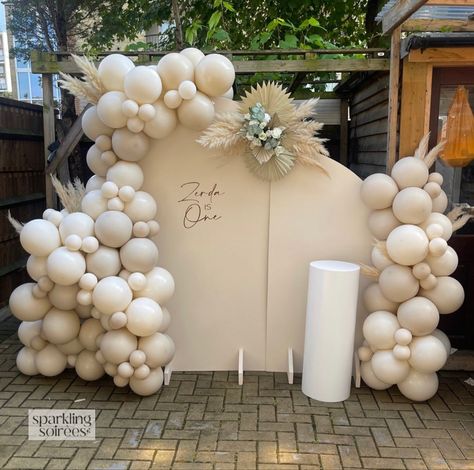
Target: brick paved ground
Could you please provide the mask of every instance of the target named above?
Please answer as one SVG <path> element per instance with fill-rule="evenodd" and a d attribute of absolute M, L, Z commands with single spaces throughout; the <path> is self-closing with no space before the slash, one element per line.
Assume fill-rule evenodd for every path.
<path fill-rule="evenodd" d="M 140 398 L 123 389 L 114 388 L 108 378 L 88 384 L 68 371 L 55 378 L 27 377 L 18 373 L 15 367 L 15 354 L 19 347 L 14 330 L 15 322 L 0 324 L 0 468 L 11 469 L 187 469 L 260 469 L 295 470 L 351 468 L 418 469 L 474 469 L 474 390 L 463 382 L 468 375 L 464 373 L 442 373 L 439 393 L 427 403 L 412 404 L 393 389 L 377 393 L 366 388 L 355 389 L 347 402 L 327 404 L 310 400 L 301 393 L 299 384 L 287 385 L 285 374 L 246 373 L 244 387 L 238 387 L 236 373 L 173 373 L 171 384 L 152 397 Z M 97 428 L 95 441 L 44 442 L 27 440 L 26 416 L 28 408 L 88 408 L 96 410 Z"/>

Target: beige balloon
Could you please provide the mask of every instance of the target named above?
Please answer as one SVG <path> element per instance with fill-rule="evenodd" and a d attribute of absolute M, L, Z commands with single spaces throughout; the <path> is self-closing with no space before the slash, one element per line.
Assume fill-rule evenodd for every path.
<path fill-rule="evenodd" d="M 388 254 L 392 260 L 399 264 L 407 266 L 412 266 L 423 261 L 428 253 L 429 240 L 424 231 L 416 225 L 404 224 L 394 229 L 389 235 L 387 239 L 386 246 Z"/>
<path fill-rule="evenodd" d="M 454 278 L 447 276 L 441 276 L 437 278 L 437 283 L 435 287 L 429 290 L 421 289 L 419 295 L 427 298 L 433 302 L 437 307 L 440 314 L 449 314 L 454 312 L 460 308 L 464 301 L 464 291 L 462 285 Z"/>
<path fill-rule="evenodd" d="M 401 393 L 409 399 L 415 401 L 426 401 L 433 397 L 437 392 L 439 383 L 438 378 L 436 373 L 423 373 L 412 368 L 406 378 L 401 382 L 397 384 L 398 387 Z"/>
<path fill-rule="evenodd" d="M 132 391 L 139 395 L 144 396 L 148 396 L 153 394 L 157 392 L 161 387 L 163 383 L 163 370 L 159 367 L 151 370 L 149 374 L 145 379 L 140 379 L 134 376 L 131 377 L 129 384 Z"/>
<path fill-rule="evenodd" d="M 410 366 L 408 362 L 404 360 L 400 360 L 395 357 L 392 350 L 381 350 L 375 352 L 371 360 L 372 369 L 376 377 L 381 381 L 385 383 L 394 384 L 401 382 L 406 378 L 410 370 Z"/>
<path fill-rule="evenodd" d="M 397 161 L 393 167 L 391 173 L 392 178 L 394 179 L 400 189 L 403 189 L 409 187 L 416 187 L 421 188 L 426 184 L 429 175 L 429 171 L 425 163 L 420 159 L 412 157 L 404 157 Z"/>
<path fill-rule="evenodd" d="M 431 373 L 435 372 L 443 367 L 447 359 L 447 355 L 445 347 L 442 341 L 431 335 L 415 337 L 410 345 L 411 357 L 410 355 L 409 364 L 418 371 L 426 373 Z"/>
<path fill-rule="evenodd" d="M 401 225 L 401 223 L 395 216 L 392 211 L 391 207 L 385 209 L 377 210 L 372 211 L 368 219 L 368 227 L 371 232 L 377 239 L 381 241 L 386 240 L 389 234 L 397 227 Z"/>
<path fill-rule="evenodd" d="M 66 367 L 67 363 L 67 358 L 56 346 L 52 344 L 48 344 L 47 346 L 36 354 L 36 358 L 35 363 L 39 373 L 42 375 L 50 377 L 55 376 L 63 372 Z"/>
<path fill-rule="evenodd" d="M 42 333 L 46 340 L 54 344 L 63 344 L 71 341 L 78 336 L 80 328 L 80 321 L 78 316 L 73 310 L 66 311 L 53 308 L 44 316 L 42 327 Z"/>
<path fill-rule="evenodd" d="M 363 334 L 366 341 L 373 347 L 377 349 L 391 349 L 396 344 L 394 338 L 395 332 L 401 327 L 395 315 L 387 311 L 377 311 L 370 314 L 365 320 L 363 324 Z"/>
<path fill-rule="evenodd" d="M 130 333 L 127 329 L 123 328 L 121 329 L 108 331 L 102 338 L 100 345 L 100 349 L 106 361 L 116 365 L 127 361 L 131 353 L 137 349 L 137 344 L 138 344 L 136 336 Z"/>
<path fill-rule="evenodd" d="M 379 276 L 379 283 L 382 294 L 389 300 L 393 302 L 403 302 L 413 297 L 418 293 L 419 287 L 419 281 L 414 276 L 411 269 L 408 267 L 394 264 L 384 269 Z"/>
<path fill-rule="evenodd" d="M 437 326 L 439 322 L 439 313 L 435 304 L 425 297 L 415 297 L 406 301 L 399 306 L 397 313 L 398 320 L 403 327 L 411 331 L 413 335 L 420 336 L 430 334 Z"/>
<path fill-rule="evenodd" d="M 380 173 L 376 173 L 367 177 L 362 184 L 361 189 L 361 197 L 364 202 L 370 209 L 375 210 L 390 208 L 394 199 L 398 192 L 398 187 L 394 180 L 388 175 Z"/>
<path fill-rule="evenodd" d="M 422 189 L 414 187 L 409 187 L 400 191 L 393 200 L 392 210 L 397 219 L 406 224 L 419 224 L 424 222 L 428 218 L 432 211 L 432 200 L 428 193 Z"/>
<path fill-rule="evenodd" d="M 10 296 L 9 303 L 10 310 L 15 317 L 23 321 L 32 321 L 41 320 L 46 314 L 52 306 L 48 298 L 47 297 L 37 298 L 33 295 L 33 289 L 36 284 L 34 283 L 26 283 L 17 287 Z"/>
<path fill-rule="evenodd" d="M 368 286 L 363 293 L 363 297 L 364 305 L 368 312 L 373 312 L 381 310 L 388 311 L 392 313 L 396 313 L 399 303 L 388 300 L 383 294 L 378 283 L 373 283 Z"/>
<path fill-rule="evenodd" d="M 84 380 L 89 381 L 93 381 L 97 380 L 103 376 L 105 372 L 103 367 L 96 359 L 94 353 L 88 350 L 82 350 L 77 357 L 75 364 L 75 369 L 78 376 Z"/>

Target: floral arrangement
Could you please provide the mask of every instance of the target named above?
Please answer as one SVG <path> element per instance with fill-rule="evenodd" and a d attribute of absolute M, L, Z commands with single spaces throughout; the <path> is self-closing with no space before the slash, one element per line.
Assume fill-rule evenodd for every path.
<path fill-rule="evenodd" d="M 317 132 L 322 128 L 322 124 L 313 119 L 314 110 L 317 100 L 309 100 L 297 107 L 288 93 L 280 85 L 273 83 L 265 83 L 249 90 L 242 99 L 238 111 L 218 114 L 215 120 L 204 132 L 197 141 L 206 148 L 222 150 L 231 155 L 243 155 L 250 170 L 258 177 L 265 180 L 275 180 L 284 176 L 294 167 L 295 163 L 310 165 L 325 171 L 321 159 L 329 156 L 322 139 L 317 136 Z"/>

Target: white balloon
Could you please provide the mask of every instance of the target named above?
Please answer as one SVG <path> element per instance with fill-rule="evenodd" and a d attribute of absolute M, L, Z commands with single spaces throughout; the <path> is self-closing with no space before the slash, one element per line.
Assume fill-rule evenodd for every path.
<path fill-rule="evenodd" d="M 442 342 L 444 346 L 446 351 L 447 356 L 448 358 L 451 353 L 451 344 L 449 339 L 445 333 L 438 329 L 436 329 L 430 334 L 435 337 Z"/>
<path fill-rule="evenodd" d="M 97 239 L 103 244 L 114 248 L 121 247 L 131 238 L 133 225 L 128 216 L 121 212 L 115 211 L 107 211 L 100 215 L 95 222 L 95 231 Z"/>
<path fill-rule="evenodd" d="M 389 208 L 377 210 L 372 211 L 368 219 L 368 227 L 371 232 L 378 240 L 382 241 L 386 240 L 389 234 L 397 227 L 401 225 L 401 223 L 395 216 L 390 206 Z"/>
<path fill-rule="evenodd" d="M 64 247 L 60 247 L 55 250 L 48 256 L 47 263 L 47 272 L 51 280 L 58 284 L 68 286 L 77 283 L 86 270 L 86 264 L 84 256 L 79 252 L 73 252 Z"/>
<path fill-rule="evenodd" d="M 429 171 L 425 163 L 420 159 L 412 157 L 405 157 L 397 161 L 393 167 L 391 173 L 392 178 L 394 179 L 400 189 L 403 189 L 409 187 L 415 187 L 422 188 L 426 183 L 428 179 Z"/>
<path fill-rule="evenodd" d="M 375 347 L 377 349 L 391 349 L 396 344 L 394 336 L 396 332 L 400 327 L 397 316 L 387 311 L 377 311 L 370 314 L 365 320 L 363 324 L 363 331 L 364 337 L 371 347 Z"/>
<path fill-rule="evenodd" d="M 126 281 L 117 276 L 111 276 L 100 280 L 93 291 L 93 302 L 95 307 L 101 312 L 106 315 L 110 315 L 116 312 L 125 311 L 132 299 L 132 292 Z"/>
<path fill-rule="evenodd" d="M 61 239 L 63 242 L 71 235 L 78 235 L 81 239 L 89 236 L 93 236 L 94 232 L 94 222 L 91 217 L 84 213 L 78 212 L 74 212 L 64 217 L 59 227 L 59 231 Z"/>
<path fill-rule="evenodd" d="M 139 104 L 152 103 L 158 99 L 161 93 L 162 87 L 161 79 L 157 72 L 145 66 L 139 66 L 130 70 L 126 75 L 124 81 L 124 89 L 127 96 Z"/>
<path fill-rule="evenodd" d="M 394 229 L 389 235 L 387 239 L 386 246 L 388 254 L 392 260 L 399 264 L 411 266 L 423 261 L 428 253 L 428 247 L 429 241 L 424 231 L 416 225 L 404 224 Z"/>
<path fill-rule="evenodd" d="M 191 99 L 195 96 L 197 91 L 196 86 L 193 82 L 189 80 L 185 80 L 179 85 L 178 92 L 180 96 L 182 99 L 187 100 Z"/>
<path fill-rule="evenodd" d="M 404 380 L 410 372 L 410 364 L 405 360 L 400 360 L 396 358 L 391 350 L 381 350 L 375 352 L 371 360 L 372 369 L 376 377 L 384 383 L 395 384 Z"/>
<path fill-rule="evenodd" d="M 36 354 L 36 358 L 35 363 L 39 373 L 45 376 L 55 376 L 63 372 L 66 367 L 67 363 L 67 359 L 65 355 L 53 344 L 48 344 L 47 346 Z"/>
<path fill-rule="evenodd" d="M 95 221 L 99 215 L 107 210 L 107 199 L 104 198 L 100 189 L 96 189 L 89 192 L 85 194 L 81 202 L 81 208 L 84 213 L 88 215 Z"/>
<path fill-rule="evenodd" d="M 86 161 L 89 168 L 92 172 L 101 177 L 105 176 L 109 167 L 101 158 L 102 152 L 94 145 L 92 145 L 87 152 Z"/>
<path fill-rule="evenodd" d="M 128 99 L 123 102 L 122 106 L 122 110 L 123 114 L 129 118 L 137 115 L 140 107 L 139 107 L 138 103 L 130 99 Z"/>
<path fill-rule="evenodd" d="M 27 271 L 30 276 L 33 280 L 38 281 L 42 277 L 46 276 L 47 274 L 46 264 L 47 256 L 39 256 L 29 255 L 26 265 Z"/>
<path fill-rule="evenodd" d="M 381 248 L 376 245 L 372 248 L 371 255 L 371 261 L 374 267 L 380 271 L 384 269 L 388 266 L 394 263 L 388 256 L 386 256 L 385 252 L 380 249 Z"/>
<path fill-rule="evenodd" d="M 156 139 L 164 138 L 173 132 L 177 124 L 177 119 L 176 112 L 165 105 L 164 101 L 158 100 L 153 106 L 155 112 L 153 118 L 146 122 L 144 129 L 144 133 L 150 137 Z"/>
<path fill-rule="evenodd" d="M 193 99 L 183 101 L 183 102 L 178 109 L 178 116 L 179 120 L 182 124 L 190 129 L 198 131 L 204 130 L 206 128 L 212 123 L 215 113 L 214 106 L 211 100 L 204 94 L 200 92 L 197 92 Z"/>
<path fill-rule="evenodd" d="M 58 284 L 55 284 L 51 291 L 48 294 L 49 299 L 53 306 L 60 310 L 73 310 L 77 307 L 77 303 L 76 299 L 79 288 L 77 284 L 66 286 Z"/>
<path fill-rule="evenodd" d="M 120 54 L 111 54 L 104 58 L 99 65 L 98 72 L 99 77 L 102 83 L 107 90 L 124 90 L 124 79 L 127 73 L 135 67 L 132 61 L 128 58 Z"/>
<path fill-rule="evenodd" d="M 163 318 L 163 313 L 158 303 L 148 298 L 144 297 L 134 299 L 129 305 L 126 310 L 127 320 L 126 326 L 129 331 L 134 334 L 142 337 L 151 335 L 157 332 L 160 328 Z"/>
<path fill-rule="evenodd" d="M 123 92 L 119 91 L 109 91 L 101 96 L 97 104 L 97 114 L 101 121 L 108 126 L 115 129 L 123 127 L 126 125 L 127 118 L 122 111 L 122 106 L 128 97 Z"/>
<path fill-rule="evenodd" d="M 151 368 L 162 367 L 168 364 L 174 356 L 175 350 L 175 346 L 173 341 L 168 335 L 160 333 L 154 333 L 152 335 L 140 338 L 138 344 L 138 348 L 146 354 L 146 364 Z"/>
<path fill-rule="evenodd" d="M 127 361 L 131 353 L 137 349 L 137 337 L 131 333 L 127 329 L 123 328 L 118 330 L 112 330 L 105 333 L 100 342 L 100 349 L 106 361 L 109 363 L 117 365 Z"/>
<path fill-rule="evenodd" d="M 433 212 L 423 223 L 419 224 L 421 228 L 425 230 L 432 224 L 440 224 L 443 228 L 443 232 L 442 237 L 447 241 L 451 237 L 452 233 L 452 224 L 448 217 L 440 213 Z"/>
<path fill-rule="evenodd" d="M 114 276 L 118 274 L 121 268 L 120 256 L 118 250 L 107 246 L 100 246 L 96 252 L 86 255 L 86 261 L 87 271 L 96 275 L 98 279 L 110 276 Z"/>
<path fill-rule="evenodd" d="M 29 254 L 40 257 L 49 255 L 50 253 L 61 245 L 60 237 L 57 227 L 51 222 L 41 219 L 34 219 L 24 225 L 20 233 L 20 242 L 22 246 Z"/>
<path fill-rule="evenodd" d="M 85 189 L 86 194 L 91 191 L 95 190 L 99 190 L 102 186 L 104 184 L 105 180 L 104 178 L 97 175 L 94 175 L 87 181 Z"/>
<path fill-rule="evenodd" d="M 16 359 L 16 363 L 17 367 L 20 371 L 22 373 L 26 375 L 34 375 L 38 374 L 38 370 L 36 366 L 36 358 L 37 352 L 31 348 L 27 347 L 23 347 L 18 353 Z"/>
<path fill-rule="evenodd" d="M 371 362 L 367 361 L 361 363 L 361 376 L 363 381 L 371 388 L 377 390 L 384 390 L 390 387 L 392 385 L 383 382 L 376 377 L 372 369 Z"/>
<path fill-rule="evenodd" d="M 399 389 L 402 394 L 411 400 L 416 401 L 424 401 L 429 399 L 434 396 L 438 389 L 438 378 L 436 373 L 423 373 L 414 369 L 411 369 L 407 377 L 401 382 L 397 384 Z"/>
<path fill-rule="evenodd" d="M 86 350 L 82 350 L 84 351 L 80 352 L 75 363 L 75 369 L 78 376 L 84 380 L 89 381 L 93 381 L 97 380 L 104 375 L 105 371 L 102 365 L 97 361 L 93 352 Z"/>
<path fill-rule="evenodd" d="M 454 312 L 460 308 L 464 301 L 464 291 L 462 285 L 454 278 L 446 276 L 441 276 L 437 278 L 437 283 L 435 287 L 429 290 L 425 289 L 420 289 L 420 295 L 429 299 L 437 306 L 440 314 L 448 314 Z"/>
<path fill-rule="evenodd" d="M 160 305 L 164 305 L 172 296 L 175 289 L 175 285 L 173 277 L 166 269 L 159 267 L 155 267 L 150 272 L 146 273 L 147 283 L 146 287 L 142 290 L 134 292 L 134 297 L 148 297 L 154 300 Z"/>
<path fill-rule="evenodd" d="M 199 62 L 205 57 L 204 53 L 198 49 L 190 47 L 191 48 L 186 48 L 181 51 L 180 50 L 180 54 L 186 57 L 192 63 L 195 68 Z"/>
<path fill-rule="evenodd" d="M 18 328 L 17 334 L 20 341 L 24 346 L 31 347 L 31 343 L 32 339 L 40 335 L 42 326 L 42 320 L 35 321 L 22 321 Z"/>
<path fill-rule="evenodd" d="M 137 394 L 143 396 L 148 396 L 153 394 L 157 392 L 161 387 L 163 383 L 163 372 L 161 368 L 157 368 L 150 371 L 146 378 L 140 379 L 134 375 L 130 379 L 130 388 Z"/>
<path fill-rule="evenodd" d="M 210 54 L 200 60 L 195 69 L 195 81 L 199 90 L 210 96 L 219 96 L 224 94 L 232 85 L 235 79 L 235 71 L 232 62 L 224 56 L 219 54 Z"/>
<path fill-rule="evenodd" d="M 422 297 L 415 297 L 406 301 L 399 306 L 397 313 L 398 320 L 403 327 L 411 331 L 414 335 L 419 336 L 430 334 L 437 326 L 439 321 L 439 313 L 437 307 L 429 299 Z"/>
<path fill-rule="evenodd" d="M 402 222 L 408 224 L 419 224 L 424 222 L 432 212 L 432 200 L 428 193 L 422 189 L 415 187 L 409 187 L 400 191 L 394 198 L 392 209 L 395 216 Z"/>
<path fill-rule="evenodd" d="M 64 344 L 69 342 L 78 336 L 80 327 L 80 322 L 79 318 L 75 312 L 71 310 L 67 311 L 53 308 L 44 316 L 42 327 L 42 333 L 46 340 L 54 344 Z"/>
<path fill-rule="evenodd" d="M 85 112 L 82 118 L 82 128 L 85 134 L 90 140 L 94 141 L 101 135 L 105 135 L 110 136 L 114 129 L 110 127 L 103 123 L 103 122 L 98 115 L 96 106 L 90 106 Z"/>
<path fill-rule="evenodd" d="M 167 107 L 171 109 L 175 109 L 179 107 L 182 103 L 182 99 L 177 90 L 170 90 L 165 93 L 165 94 L 163 98 L 164 103 Z"/>
<path fill-rule="evenodd" d="M 392 204 L 394 198 L 398 192 L 398 187 L 394 180 L 388 175 L 380 173 L 369 175 L 363 182 L 361 188 L 361 197 L 364 203 L 372 210 L 379 210 L 389 208 Z"/>
<path fill-rule="evenodd" d="M 113 182 L 120 188 L 123 186 L 131 186 L 134 190 L 139 190 L 143 183 L 144 179 L 143 171 L 140 166 L 136 163 L 124 161 L 119 161 L 107 170 L 107 180 Z"/>
<path fill-rule="evenodd" d="M 378 283 L 371 283 L 365 290 L 363 296 L 364 305 L 369 313 L 381 310 L 388 311 L 392 313 L 396 313 L 399 303 L 388 300 L 383 294 Z"/>
<path fill-rule="evenodd" d="M 117 156 L 126 161 L 139 161 L 145 156 L 149 149 L 150 145 L 149 137 L 143 133 L 135 133 L 126 128 L 122 128 L 115 131 L 112 137 L 112 141 L 113 149 Z"/>
<path fill-rule="evenodd" d="M 411 269 L 408 267 L 395 264 L 389 266 L 382 271 L 379 277 L 379 284 L 382 294 L 389 300 L 393 302 L 403 302 L 413 297 L 418 293 L 419 287 L 419 282 L 414 276 Z"/>
<path fill-rule="evenodd" d="M 165 90 L 178 89 L 180 83 L 185 80 L 194 80 L 194 68 L 192 63 L 185 55 L 177 53 L 168 53 L 159 60 L 157 67 L 158 72 L 161 78 Z"/>
<path fill-rule="evenodd" d="M 442 368 L 446 362 L 447 358 L 446 350 L 444 344 L 437 338 L 431 335 L 415 337 L 410 344 L 411 357 L 410 355 L 409 364 L 418 371 L 426 373 L 432 373 Z"/>
<path fill-rule="evenodd" d="M 51 307 L 51 303 L 47 297 L 38 298 L 33 295 L 33 291 L 34 283 L 25 283 L 13 290 L 9 300 L 9 306 L 11 311 L 14 316 L 23 321 L 34 321 L 42 319 Z"/>
<path fill-rule="evenodd" d="M 120 258 L 124 267 L 131 272 L 140 272 L 144 273 L 148 272 L 155 267 L 158 261 L 158 249 L 152 241 L 146 238 L 131 238 L 120 250 Z"/>

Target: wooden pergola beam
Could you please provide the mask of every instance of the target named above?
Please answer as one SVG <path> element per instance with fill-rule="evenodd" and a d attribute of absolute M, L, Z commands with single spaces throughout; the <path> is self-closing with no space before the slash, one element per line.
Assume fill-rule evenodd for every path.
<path fill-rule="evenodd" d="M 410 31 L 417 32 L 421 31 L 426 32 L 440 32 L 444 31 L 455 32 L 474 32 L 474 21 L 467 19 L 465 20 L 432 19 L 409 19 L 403 23 L 403 31 Z"/>
<path fill-rule="evenodd" d="M 382 23 L 382 30 L 383 34 L 388 34 L 393 32 L 397 28 L 402 25 L 405 21 L 409 19 L 411 15 L 427 2 L 427 0 L 400 0 L 383 16 Z"/>

